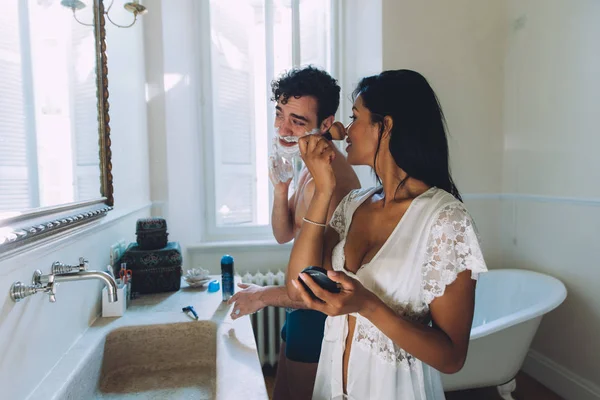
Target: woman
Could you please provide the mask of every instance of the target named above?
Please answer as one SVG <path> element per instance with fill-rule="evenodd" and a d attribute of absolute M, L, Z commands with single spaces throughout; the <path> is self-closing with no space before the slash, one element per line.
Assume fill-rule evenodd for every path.
<path fill-rule="evenodd" d="M 336 180 L 330 164 L 335 155 L 327 141 L 315 136 L 300 139 L 301 155 L 315 182 L 315 193 L 292 251 L 288 273 L 304 282 L 320 300 L 313 299 L 297 279 L 289 279 L 288 290 L 290 297 L 303 300 L 308 307 L 328 314 L 313 399 L 444 399 L 439 371 L 453 374 L 461 369 L 466 357 L 473 314 L 477 274 L 487 270 L 472 220 L 462 203 L 460 195 L 450 175 L 444 117 L 434 92 L 424 77 L 414 71 L 400 70 L 364 78 L 354 92 L 353 121 L 347 130 L 348 160 L 352 165 L 368 165 L 372 167 L 381 185 L 375 188 L 355 190 L 343 199 L 327 227 L 324 223 Z M 335 294 L 321 289 L 302 269 L 312 265 L 323 266 L 331 279 L 337 282 L 342 292 Z"/>

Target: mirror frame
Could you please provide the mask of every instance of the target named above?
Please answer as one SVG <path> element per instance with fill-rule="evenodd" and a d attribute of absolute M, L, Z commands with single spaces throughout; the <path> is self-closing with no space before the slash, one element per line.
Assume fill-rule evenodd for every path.
<path fill-rule="evenodd" d="M 97 199 L 41 208 L 32 209 L 17 216 L 0 221 L 0 259 L 29 248 L 31 244 L 50 237 L 59 237 L 73 232 L 74 228 L 80 228 L 106 215 L 114 207 L 112 165 L 111 160 L 112 154 L 111 149 L 109 108 L 108 73 L 106 51 L 106 38 L 104 5 L 102 0 L 93 0 L 93 13 L 96 59 L 97 95 L 97 102 L 100 166 L 101 173 L 100 186 L 101 196 Z"/>

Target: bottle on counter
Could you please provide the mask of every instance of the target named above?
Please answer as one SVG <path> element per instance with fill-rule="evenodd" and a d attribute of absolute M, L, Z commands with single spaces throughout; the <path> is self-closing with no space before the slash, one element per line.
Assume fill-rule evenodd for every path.
<path fill-rule="evenodd" d="M 227 301 L 233 296 L 234 292 L 234 260 L 232 256 L 228 255 L 224 255 L 221 259 L 222 285 L 223 301 Z"/>

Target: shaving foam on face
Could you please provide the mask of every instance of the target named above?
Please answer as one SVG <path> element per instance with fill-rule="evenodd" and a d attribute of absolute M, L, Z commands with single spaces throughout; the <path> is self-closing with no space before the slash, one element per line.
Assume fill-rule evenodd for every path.
<path fill-rule="evenodd" d="M 280 139 L 288 143 L 294 143 L 294 146 L 285 146 L 281 144 L 279 140 L 275 140 L 275 145 L 278 152 L 283 156 L 290 158 L 295 157 L 299 155 L 299 149 L 298 142 L 301 137 L 295 136 L 280 136 L 278 127 L 277 129 L 276 127 L 275 132 L 277 139 Z M 312 135 L 320 133 L 320 129 L 316 128 L 303 135 L 305 136 Z"/>

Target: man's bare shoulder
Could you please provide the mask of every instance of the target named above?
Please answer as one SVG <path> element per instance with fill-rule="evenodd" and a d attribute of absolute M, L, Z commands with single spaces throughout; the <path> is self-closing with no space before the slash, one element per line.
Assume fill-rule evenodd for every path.
<path fill-rule="evenodd" d="M 337 205 L 347 194 L 353 190 L 362 188 L 360 182 L 353 168 L 348 162 L 345 156 L 336 148 L 335 151 L 336 157 L 332 165 L 336 179 L 336 187 L 332 201 L 333 205 Z M 303 200 L 306 205 L 310 204 L 315 191 L 315 186 L 313 178 L 307 168 L 303 167 L 300 173 L 298 181 L 298 194 Z"/>
<path fill-rule="evenodd" d="M 336 158 L 332 166 L 337 180 L 335 197 L 340 200 L 344 197 L 351 191 L 355 189 L 359 189 L 361 186 L 360 181 L 353 168 L 341 152 L 337 151 Z"/>
<path fill-rule="evenodd" d="M 336 205 L 349 193 L 354 190 L 361 188 L 360 182 L 352 170 L 353 178 L 352 175 L 346 176 L 342 179 L 338 179 L 332 200 L 333 204 Z M 306 183 L 303 187 L 302 193 L 302 197 L 306 204 L 310 204 L 315 191 L 315 184 L 313 178 L 309 177 Z"/>
<path fill-rule="evenodd" d="M 306 205 L 310 204 L 310 200 L 311 201 L 315 191 L 315 184 L 314 180 L 310 174 L 308 174 L 304 185 L 301 187 L 302 191 L 302 196 L 304 201 Z"/>

